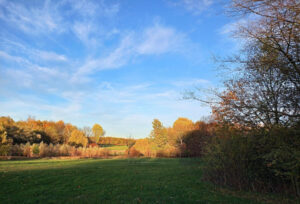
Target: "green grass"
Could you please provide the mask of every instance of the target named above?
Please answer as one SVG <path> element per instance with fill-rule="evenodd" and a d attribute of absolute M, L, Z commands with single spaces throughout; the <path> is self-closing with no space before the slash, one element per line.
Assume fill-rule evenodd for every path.
<path fill-rule="evenodd" d="M 255 194 L 237 193 L 228 190 L 216 189 L 213 185 L 203 182 L 201 178 L 203 163 L 198 159 L 156 159 L 142 158 L 140 159 L 92 159 L 70 160 L 49 160 L 43 159 L 35 160 L 13 161 L 0 161 L 0 203 L 169 203 L 257 203 Z"/>
<path fill-rule="evenodd" d="M 125 145 L 104 145 L 101 147 L 111 150 L 124 150 L 124 151 L 128 149 L 129 148 Z"/>

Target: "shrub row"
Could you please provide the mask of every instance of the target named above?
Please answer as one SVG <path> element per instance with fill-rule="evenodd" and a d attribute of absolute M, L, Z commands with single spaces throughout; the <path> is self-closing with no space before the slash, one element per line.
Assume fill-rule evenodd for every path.
<path fill-rule="evenodd" d="M 65 144 L 47 144 L 42 142 L 39 144 L 32 144 L 28 143 L 24 144 L 6 145 L 0 145 L 0 156 L 14 156 L 37 157 L 47 157 L 68 156 L 91 157 L 99 157 L 116 156 L 124 154 L 124 151 L 119 151 L 109 150 L 105 148 L 95 147 L 80 147 L 76 148 L 76 147 Z"/>
<path fill-rule="evenodd" d="M 249 190 L 263 192 L 269 192 L 291 194 L 298 196 L 300 195 L 300 133 L 299 128 L 275 128 L 268 130 L 262 128 L 258 130 L 252 130 L 247 132 L 232 128 L 223 128 L 221 133 L 216 137 L 212 141 L 208 146 L 208 151 L 205 158 L 207 164 L 204 173 L 204 178 L 218 185 L 225 185 L 240 190 Z"/>

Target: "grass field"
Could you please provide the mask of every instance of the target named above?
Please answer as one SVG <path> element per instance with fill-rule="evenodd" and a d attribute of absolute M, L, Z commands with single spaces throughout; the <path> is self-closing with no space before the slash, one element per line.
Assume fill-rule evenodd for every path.
<path fill-rule="evenodd" d="M 153 159 L 144 158 L 140 159 L 106 159 L 56 160 L 45 160 L 47 159 L 16 161 L 0 161 L 0 203 L 258 203 L 257 197 L 261 197 L 260 202 L 264 197 L 249 193 L 235 193 L 232 191 L 224 189 L 216 189 L 211 185 L 202 181 L 201 178 L 203 163 L 198 159 Z"/>

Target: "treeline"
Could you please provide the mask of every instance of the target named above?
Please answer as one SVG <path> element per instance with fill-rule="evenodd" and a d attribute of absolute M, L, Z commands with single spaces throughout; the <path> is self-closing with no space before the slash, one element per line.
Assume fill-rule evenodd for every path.
<path fill-rule="evenodd" d="M 162 123 L 158 119 L 154 119 L 152 123 L 153 130 L 151 132 L 148 138 L 136 140 L 135 144 L 130 148 L 129 152 L 132 156 L 137 155 L 141 156 L 164 157 L 178 157 L 203 156 L 205 152 L 205 146 L 211 138 L 215 135 L 215 130 L 217 125 L 214 121 L 207 122 L 199 121 L 195 123 L 187 118 L 180 117 L 175 121 L 171 127 L 164 127 Z"/>
<path fill-rule="evenodd" d="M 105 136 L 107 137 L 102 137 L 101 140 L 98 141 L 98 144 L 103 145 L 120 145 L 125 146 L 125 145 L 127 146 L 135 143 L 135 139 L 125 138 L 111 137 Z"/>
<path fill-rule="evenodd" d="M 30 117 L 25 121 L 15 121 L 9 117 L 0 117 L 0 155 L 10 155 L 19 154 L 14 151 L 13 145 L 30 144 L 39 144 L 41 143 L 49 145 L 68 145 L 76 147 L 86 147 L 91 146 L 95 147 L 106 144 L 121 145 L 128 145 L 135 142 L 133 139 L 118 138 L 110 137 L 104 137 L 105 132 L 102 127 L 98 124 L 94 124 L 93 128 L 87 127 L 80 129 L 70 123 L 66 123 L 61 120 L 56 122 L 52 121 L 46 121 L 36 120 Z"/>

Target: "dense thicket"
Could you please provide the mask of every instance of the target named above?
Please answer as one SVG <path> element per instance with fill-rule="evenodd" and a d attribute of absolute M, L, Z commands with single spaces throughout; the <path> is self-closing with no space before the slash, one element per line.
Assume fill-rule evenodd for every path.
<path fill-rule="evenodd" d="M 238 26 L 235 33 L 237 37 L 242 38 L 246 41 L 246 46 L 234 57 L 224 60 L 222 65 L 230 66 L 233 77 L 225 81 L 225 90 L 217 94 L 218 99 L 217 103 L 212 104 L 213 115 L 219 125 L 216 135 L 208 146 L 206 157 L 208 166 L 205 172 L 205 178 L 219 185 L 227 185 L 238 189 L 287 193 L 300 196 L 300 83 L 300 2 L 295 0 L 264 0 L 260 1 L 248 0 L 232 0 L 231 13 L 241 15 L 248 22 Z"/>

